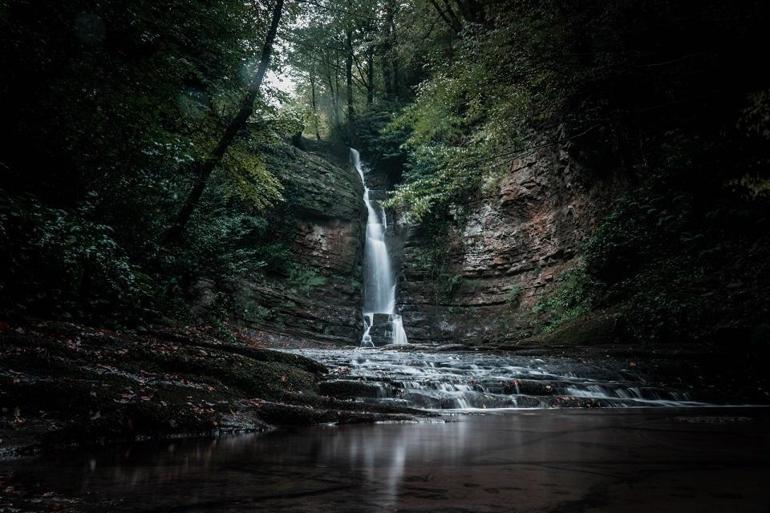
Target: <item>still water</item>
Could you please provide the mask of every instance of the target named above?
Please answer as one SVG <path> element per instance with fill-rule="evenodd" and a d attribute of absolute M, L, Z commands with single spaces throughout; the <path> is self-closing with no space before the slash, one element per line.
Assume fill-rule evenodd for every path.
<path fill-rule="evenodd" d="M 767 512 L 770 505 L 770 415 L 765 409 L 727 408 L 656 409 L 539 410 L 480 415 L 453 415 L 440 422 L 309 428 L 295 431 L 214 439 L 140 443 L 93 452 L 79 451 L 41 460 L 14 463 L 11 470 L 22 483 L 83 500 L 82 510 L 128 512 L 384 512 L 594 512 Z"/>

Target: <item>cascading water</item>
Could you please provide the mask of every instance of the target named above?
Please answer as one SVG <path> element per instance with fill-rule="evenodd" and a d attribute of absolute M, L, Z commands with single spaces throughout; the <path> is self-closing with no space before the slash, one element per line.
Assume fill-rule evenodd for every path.
<path fill-rule="evenodd" d="M 370 333 L 375 321 L 375 314 L 383 314 L 388 316 L 390 327 L 390 344 L 407 344 L 407 338 L 404 330 L 402 317 L 395 312 L 395 305 L 396 285 L 385 237 L 387 226 L 387 221 L 384 209 L 370 198 L 370 191 L 366 182 L 364 169 L 358 150 L 351 148 L 350 153 L 351 162 L 357 171 L 362 181 L 364 188 L 364 202 L 367 208 L 367 219 L 364 252 L 364 332 L 362 338 L 361 345 L 365 347 L 375 347 Z"/>
<path fill-rule="evenodd" d="M 600 407 L 691 407 L 708 405 L 690 398 L 688 389 L 674 389 L 637 368 L 629 368 L 626 361 L 607 356 L 595 361 L 562 357 L 542 357 L 496 354 L 472 351 L 454 353 L 415 349 L 410 351 L 351 351 L 347 349 L 300 349 L 292 352 L 320 361 L 329 369 L 326 382 L 320 383 L 321 390 L 333 391 L 360 401 L 403 407 L 437 410 L 474 411 L 496 409 Z"/>

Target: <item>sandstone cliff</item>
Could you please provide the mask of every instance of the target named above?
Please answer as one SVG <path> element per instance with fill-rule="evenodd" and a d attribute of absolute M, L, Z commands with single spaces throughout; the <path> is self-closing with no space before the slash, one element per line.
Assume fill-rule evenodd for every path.
<path fill-rule="evenodd" d="M 360 310 L 361 300 L 361 244 L 363 223 L 362 188 L 359 178 L 351 168 L 333 163 L 316 154 L 285 145 L 266 149 L 264 156 L 267 166 L 284 182 L 286 202 L 274 215 L 270 226 L 271 238 L 287 247 L 287 262 L 283 262 L 281 272 L 267 272 L 248 283 L 240 284 L 239 292 L 249 306 L 240 320 L 260 337 L 274 344 L 287 343 L 297 344 L 312 343 L 355 344 L 359 340 L 362 322 Z"/>
<path fill-rule="evenodd" d="M 508 170 L 485 182 L 481 195 L 453 213 L 439 247 L 423 227 L 416 226 L 403 229 L 404 245 L 399 301 L 410 342 L 459 342 L 469 344 L 518 339 L 531 335 L 538 315 L 532 310 L 540 300 L 555 290 L 560 276 L 580 263 L 580 243 L 588 237 L 608 205 L 614 185 L 591 176 L 562 149 L 549 148 L 513 161 Z M 444 259 L 437 267 L 436 256 Z"/>

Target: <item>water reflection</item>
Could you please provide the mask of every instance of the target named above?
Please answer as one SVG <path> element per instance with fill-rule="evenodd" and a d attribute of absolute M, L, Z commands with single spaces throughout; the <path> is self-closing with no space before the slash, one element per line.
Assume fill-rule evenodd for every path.
<path fill-rule="evenodd" d="M 180 440 L 164 444 L 146 443 L 95 453 L 72 453 L 56 460 L 18 465 L 17 476 L 42 488 L 81 497 L 101 505 L 94 510 L 126 512 L 173 512 L 320 511 L 347 512 L 414 511 L 548 511 L 578 501 L 599 501 L 608 505 L 624 503 L 624 511 L 663 511 L 658 502 L 677 505 L 676 511 L 741 511 L 770 498 L 764 484 L 770 477 L 767 415 L 751 413 L 747 422 L 731 422 L 733 412 L 721 413 L 709 410 L 704 418 L 722 415 L 728 422 L 687 422 L 680 419 L 698 419 L 697 412 L 634 413 L 538 412 L 527 414 L 458 417 L 456 422 L 315 428 L 289 433 L 244 436 L 214 440 Z M 627 484 L 642 484 L 643 494 Z"/>

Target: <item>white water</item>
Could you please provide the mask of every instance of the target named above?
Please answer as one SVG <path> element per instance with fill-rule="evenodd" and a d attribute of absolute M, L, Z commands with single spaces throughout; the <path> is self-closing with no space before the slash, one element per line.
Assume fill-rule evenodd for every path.
<path fill-rule="evenodd" d="M 351 148 L 350 152 L 351 162 L 359 174 L 364 186 L 364 194 L 363 198 L 368 212 L 367 218 L 364 253 L 364 330 L 361 345 L 365 347 L 374 347 L 370 334 L 375 314 L 385 314 L 389 315 L 391 326 L 391 344 L 406 344 L 407 340 L 402 318 L 395 311 L 395 302 L 396 288 L 395 279 L 385 238 L 387 221 L 384 209 L 377 202 L 373 202 L 370 198 L 370 190 L 366 183 L 364 166 L 361 160 L 358 150 Z"/>
<path fill-rule="evenodd" d="M 449 353 L 420 350 L 410 346 L 409 351 L 397 350 L 302 349 L 293 352 L 321 362 L 330 369 L 327 380 L 333 384 L 352 383 L 356 392 L 362 394 L 355 400 L 423 409 L 459 412 L 472 412 L 482 410 L 582 407 L 692 407 L 709 405 L 691 399 L 685 390 L 672 389 L 635 369 L 627 368 L 627 362 L 611 358 L 589 361 L 557 357 L 536 358 L 529 356 L 501 355 L 472 352 Z"/>

